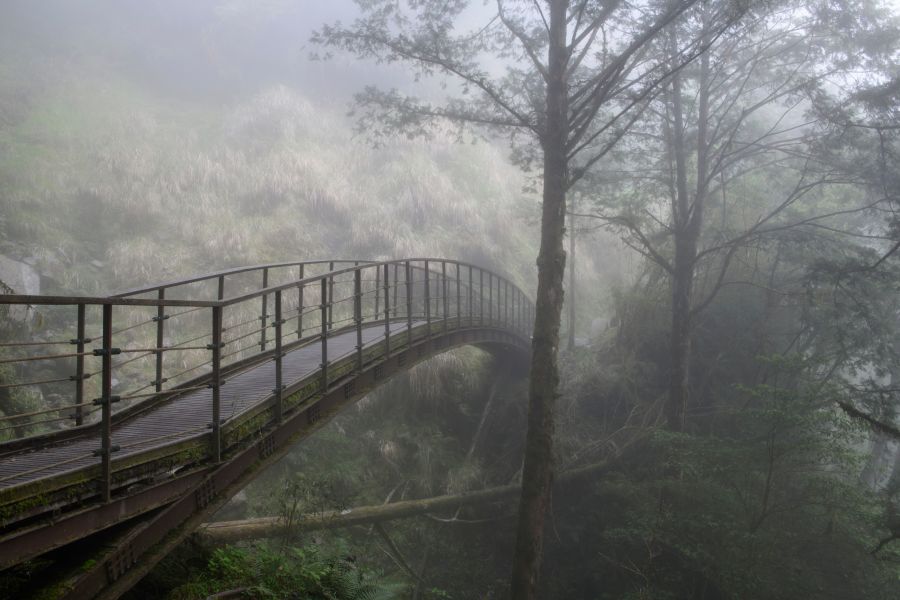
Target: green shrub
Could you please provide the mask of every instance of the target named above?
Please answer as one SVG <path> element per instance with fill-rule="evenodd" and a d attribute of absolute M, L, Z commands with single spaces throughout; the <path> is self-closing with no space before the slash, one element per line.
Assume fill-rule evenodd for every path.
<path fill-rule="evenodd" d="M 264 599 L 383 600 L 394 597 L 390 588 L 378 584 L 376 574 L 357 565 L 355 559 L 343 549 L 330 552 L 314 545 L 275 550 L 263 545 L 247 548 L 231 546 L 215 550 L 204 572 L 190 582 L 179 587 L 168 595 L 171 600 L 190 600 L 229 590 L 241 591 L 241 598 Z"/>

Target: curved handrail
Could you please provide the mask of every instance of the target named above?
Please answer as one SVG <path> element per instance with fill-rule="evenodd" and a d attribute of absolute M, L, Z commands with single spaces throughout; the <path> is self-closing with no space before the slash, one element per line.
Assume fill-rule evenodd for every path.
<path fill-rule="evenodd" d="M 413 265 L 411 263 L 451 264 L 474 269 L 490 274 L 499 281 L 507 282 L 521 292 L 520 288 L 509 279 L 482 267 L 469 263 L 452 259 L 419 257 L 415 258 L 394 259 L 382 261 L 361 261 L 359 265 L 333 270 L 286 283 L 268 287 L 241 295 L 224 298 L 218 302 L 222 306 L 228 306 L 280 291 L 289 290 L 299 286 L 319 282 L 323 279 L 328 279 L 340 275 L 360 270 L 388 265 L 403 265 L 410 263 L 413 268 L 424 270 L 424 268 Z"/>
<path fill-rule="evenodd" d="M 0 417 L 0 431 L 12 431 L 15 438 L 32 439 L 33 426 L 67 421 L 64 411 L 73 409 L 74 429 L 80 429 L 92 412 L 90 396 L 99 392 L 100 400 L 113 394 L 116 387 L 108 383 L 109 373 L 142 359 L 156 356 L 155 374 L 137 364 L 118 377 L 121 386 L 139 385 L 138 389 L 122 392 L 121 398 L 142 403 L 149 397 L 173 392 L 204 373 L 217 359 L 223 367 L 264 355 L 275 343 L 325 339 L 330 331 L 354 324 L 407 320 L 411 328 L 412 317 L 428 320 L 448 318 L 451 307 L 460 323 L 465 309 L 472 318 L 477 307 L 480 324 L 487 318 L 492 326 L 505 327 L 528 339 L 534 306 L 526 294 L 507 278 L 469 262 L 442 258 L 417 257 L 377 261 L 357 259 L 293 261 L 233 268 L 124 292 L 110 297 L 20 295 L 0 295 L 0 305 L 50 305 L 78 307 L 75 338 L 55 341 L 44 339 L 2 343 L 0 362 L 44 365 L 44 361 L 75 361 L 74 375 L 25 377 L 16 382 L 0 382 L 0 388 L 55 385 L 74 381 L 74 402 Z M 223 298 L 221 281 L 217 300 L 166 299 L 162 289 L 241 273 L 285 267 L 329 264 L 329 270 L 300 278 Z M 118 319 L 129 319 L 118 330 L 112 327 L 113 307 L 156 307 L 156 316 L 117 311 Z M 84 364 L 110 353 L 125 355 L 97 369 Z M 60 344 L 73 344 L 75 351 L 33 353 L 33 349 Z M 152 324 L 157 334 L 155 343 L 135 328 Z M 180 368 L 167 370 L 162 356 L 176 354 Z M 177 328 L 185 332 L 180 343 L 166 341 Z M 293 307 L 283 294 L 288 290 L 299 291 Z M 135 298 L 130 296 L 160 290 L 159 298 Z M 205 324 L 196 311 L 209 311 L 212 316 Z M 24 346 L 23 356 L 10 357 L 10 351 Z M 294 320 L 287 334 L 281 331 L 281 325 Z M 304 305 L 304 289 L 310 292 L 306 299 L 318 302 Z M 56 329 L 66 330 L 73 324 L 58 323 Z M 169 306 L 190 309 L 170 313 Z M 89 334 L 101 327 L 103 336 Z M 187 322 L 178 318 L 194 312 Z M 46 415 L 37 423 L 29 417 Z M 227 310 L 232 319 L 227 323 L 223 315 Z M 235 331 L 224 340 L 225 331 Z M 472 306 L 477 294 L 479 306 Z M 104 380 L 98 391 L 97 379 Z M 98 318 L 102 307 L 103 324 Z M 59 387 L 46 390 L 58 393 Z M 348 293 L 348 284 L 356 287 Z M 230 344 L 227 353 L 220 350 Z M 94 375 L 102 376 L 86 383 Z"/>
<path fill-rule="evenodd" d="M 282 262 L 278 263 L 267 263 L 243 267 L 237 267 L 210 273 L 199 274 L 146 287 L 132 289 L 111 294 L 111 298 L 122 298 L 189 284 L 221 277 L 266 269 L 271 269 L 298 266 L 345 263 L 360 263 L 372 262 L 368 260 L 340 259 L 317 259 L 315 260 Z"/>
<path fill-rule="evenodd" d="M 35 305 L 76 305 L 80 304 L 97 305 L 197 307 L 208 307 L 227 306 L 279 291 L 286 290 L 357 270 L 386 265 L 402 265 L 406 263 L 440 263 L 457 265 L 489 273 L 498 280 L 512 285 L 521 292 L 520 288 L 508 278 L 471 263 L 452 259 L 432 258 L 410 258 L 381 261 L 361 260 L 325 260 L 303 261 L 288 263 L 272 263 L 225 270 L 201 276 L 197 276 L 144 288 L 139 288 L 108 296 L 62 296 L 11 294 L 0 294 L 0 305 L 20 304 Z M 305 265 L 337 263 L 348 262 L 359 263 L 353 266 L 337 269 L 274 286 L 270 286 L 248 293 L 216 300 L 210 300 L 131 298 L 131 296 L 212 279 L 223 276 L 270 268 Z M 413 265 L 414 269 L 423 270 L 423 268 Z"/>

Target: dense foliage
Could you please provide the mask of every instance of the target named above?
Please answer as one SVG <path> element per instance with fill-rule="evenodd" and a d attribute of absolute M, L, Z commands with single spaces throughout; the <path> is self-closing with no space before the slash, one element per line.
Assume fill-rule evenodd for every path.
<path fill-rule="evenodd" d="M 379 600 L 390 597 L 385 591 L 378 588 L 372 575 L 359 570 L 354 563 L 352 557 L 328 556 L 317 546 L 304 547 L 293 547 L 283 552 L 274 552 L 260 546 L 249 549 L 221 549 L 214 552 L 208 563 L 208 574 L 199 580 L 178 587 L 169 597 L 175 600 L 189 600 L 205 598 L 211 594 L 225 590 L 238 590 L 243 598 L 260 599 Z"/>

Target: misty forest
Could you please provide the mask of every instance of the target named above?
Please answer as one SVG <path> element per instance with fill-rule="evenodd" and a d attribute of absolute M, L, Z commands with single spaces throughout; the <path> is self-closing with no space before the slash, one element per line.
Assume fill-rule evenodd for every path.
<path fill-rule="evenodd" d="M 900 8 L 897 0 L 4 0 L 0 5 L 0 598 L 429 600 L 496 599 L 890 600 L 900 598 Z"/>

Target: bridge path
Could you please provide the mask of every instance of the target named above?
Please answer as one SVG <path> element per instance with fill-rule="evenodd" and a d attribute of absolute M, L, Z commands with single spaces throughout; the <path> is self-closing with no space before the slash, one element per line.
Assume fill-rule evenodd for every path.
<path fill-rule="evenodd" d="M 142 453 L 152 448 L 207 434 L 211 418 L 212 389 L 203 389 L 185 393 L 113 426 L 111 441 L 122 449 L 114 454 L 115 459 Z M 97 465 L 97 458 L 90 453 L 101 446 L 100 433 L 71 441 L 38 448 L 28 453 L 14 453 L 0 457 L 0 488 L 13 486 Z M 243 414 L 272 395 L 272 383 L 275 379 L 275 361 L 269 360 L 228 377 L 227 383 L 221 387 L 221 415 L 225 421 Z M 283 384 L 289 386 L 319 372 L 322 357 L 321 344 L 311 343 L 285 353 L 283 361 Z M 347 356 L 356 350 L 356 330 L 328 335 L 327 358 L 330 363 Z M 364 348 L 384 341 L 384 324 L 365 326 L 362 331 Z M 391 334 L 406 332 L 407 323 L 392 323 Z M 414 328 L 425 322 L 413 321 Z"/>

